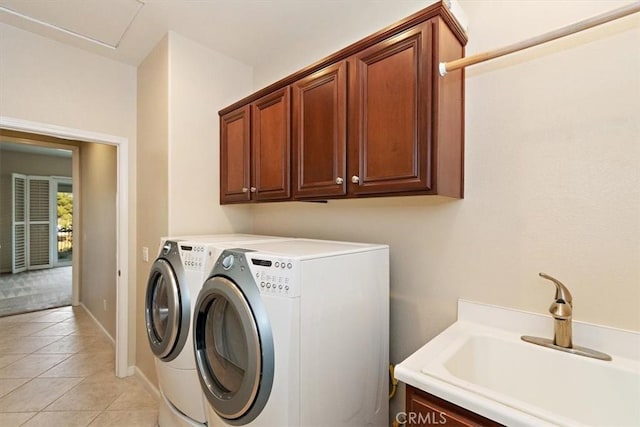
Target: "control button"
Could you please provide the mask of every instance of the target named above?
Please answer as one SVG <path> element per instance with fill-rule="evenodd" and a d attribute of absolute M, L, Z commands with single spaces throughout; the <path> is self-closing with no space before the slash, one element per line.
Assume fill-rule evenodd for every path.
<path fill-rule="evenodd" d="M 292 263 L 288 263 L 287 266 L 288 269 L 291 269 L 292 267 Z"/>
<path fill-rule="evenodd" d="M 263 289 L 265 287 L 265 283 L 263 280 L 260 285 Z"/>
<path fill-rule="evenodd" d="M 288 285 L 286 287 L 285 285 L 285 290 L 288 291 L 290 289 Z"/>
<path fill-rule="evenodd" d="M 281 285 L 280 284 L 278 288 L 281 289 L 284 287 Z"/>
<path fill-rule="evenodd" d="M 281 264 L 281 268 L 284 269 L 286 267 L 284 262 L 282 263 Z"/>
<path fill-rule="evenodd" d="M 267 288 L 271 288 L 271 283 L 267 283 Z"/>
<path fill-rule="evenodd" d="M 234 262 L 234 257 L 233 255 L 229 255 L 224 258 L 223 257 L 222 264 L 224 269 L 227 270 L 228 270 L 233 266 Z"/>
<path fill-rule="evenodd" d="M 277 261 L 275 263 L 275 267 L 278 268 L 280 263 Z"/>

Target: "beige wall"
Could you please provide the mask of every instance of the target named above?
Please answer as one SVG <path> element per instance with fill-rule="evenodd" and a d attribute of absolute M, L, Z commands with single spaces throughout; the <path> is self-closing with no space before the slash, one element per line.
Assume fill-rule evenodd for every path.
<path fill-rule="evenodd" d="M 72 169 L 71 158 L 41 155 L 38 154 L 4 150 L 0 149 L 0 264 L 0 272 L 10 272 L 12 263 L 12 235 L 11 231 L 12 205 L 11 192 L 12 194 L 11 173 L 17 173 L 28 175 L 71 177 Z"/>
<path fill-rule="evenodd" d="M 388 243 L 391 249 L 391 361 L 396 364 L 456 320 L 456 299 L 463 298 L 547 314 L 554 289 L 536 275 L 543 271 L 563 281 L 574 294 L 575 319 L 640 331 L 640 91 L 640 16 L 633 16 L 564 40 L 468 69 L 466 83 L 466 196 L 464 200 L 429 197 L 405 197 L 331 202 L 327 204 L 275 203 L 254 206 L 254 232 Z M 548 3 L 536 1 L 468 1 L 461 2 L 472 23 L 467 55 L 491 49 L 580 20 L 617 6 L 619 2 L 572 1 Z M 255 69 L 256 81 L 264 85 L 281 77 L 270 67 Z M 287 72 L 300 55 L 288 51 L 291 58 L 280 66 Z M 398 409 L 402 395 L 393 403 Z"/>
<path fill-rule="evenodd" d="M 169 235 L 241 232 L 250 230 L 250 214 L 247 209 L 235 207 L 220 207 L 219 202 L 219 110 L 237 100 L 237 93 L 251 93 L 253 75 L 251 68 L 175 33 L 169 33 L 170 82 L 169 87 L 170 148 L 169 153 Z"/>
<path fill-rule="evenodd" d="M 92 143 L 82 143 L 80 150 L 80 162 L 81 202 L 80 206 L 82 250 L 81 262 L 80 299 L 113 339 L 116 335 L 116 289 L 117 281 L 116 250 L 116 209 L 117 195 L 116 191 L 117 165 L 117 150 L 114 146 Z"/>
<path fill-rule="evenodd" d="M 219 155 L 218 110 L 232 102 L 237 91 L 251 92 L 252 70 L 248 67 L 170 31 L 138 68 L 138 169 L 139 219 L 138 234 L 137 329 L 136 335 L 138 344 L 136 365 L 152 382 L 157 383 L 152 353 L 147 344 L 144 314 L 146 283 L 151 265 L 157 255 L 160 238 L 169 235 L 245 232 L 251 228 L 251 213 L 246 209 L 236 207 L 222 208 L 219 204 Z M 145 262 L 140 255 L 143 247 L 149 248 L 149 261 Z"/>
<path fill-rule="evenodd" d="M 122 185 L 128 185 L 129 235 L 128 246 L 135 249 L 136 169 L 135 153 L 136 127 L 136 67 L 119 63 L 4 24 L 0 25 L 0 115 L 11 118 L 54 125 L 127 138 L 130 149 L 128 170 L 129 182 Z M 129 257 L 129 275 L 124 280 L 135 284 L 135 251 L 131 250 Z M 129 362 L 133 365 L 135 346 L 134 323 L 130 322 Z M 132 304 L 129 318 L 134 319 L 135 286 L 126 286 L 130 289 L 129 300 Z"/>
<path fill-rule="evenodd" d="M 53 176 L 71 177 L 72 171 L 72 161 L 71 157 L 63 157 L 43 155 L 16 151 L 0 150 L 0 174 L 5 175 L 10 175 L 13 173 L 18 173 L 28 175 Z"/>
<path fill-rule="evenodd" d="M 137 240 L 140 247 L 133 250 L 137 260 L 136 303 L 136 365 L 149 380 L 157 385 L 157 379 L 152 355 L 146 336 L 144 311 L 146 282 L 151 264 L 142 260 L 141 247 L 147 247 L 151 262 L 157 253 L 160 237 L 167 234 L 168 228 L 168 108 L 168 54 L 168 37 L 165 37 L 142 62 L 138 69 L 138 122 L 137 169 L 138 219 Z"/>

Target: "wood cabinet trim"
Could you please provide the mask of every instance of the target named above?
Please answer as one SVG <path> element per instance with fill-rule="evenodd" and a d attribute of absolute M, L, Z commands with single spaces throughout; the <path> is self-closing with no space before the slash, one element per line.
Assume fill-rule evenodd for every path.
<path fill-rule="evenodd" d="M 331 64 L 344 60 L 357 53 L 367 48 L 439 15 L 452 30 L 459 42 L 464 46 L 467 42 L 467 37 L 464 31 L 445 5 L 441 1 L 428 7 L 357 42 L 352 44 L 333 54 L 324 58 L 309 66 L 274 83 L 246 97 L 223 109 L 219 112 L 220 116 L 224 115 L 244 105 L 252 102 L 268 94 L 291 84 Z"/>

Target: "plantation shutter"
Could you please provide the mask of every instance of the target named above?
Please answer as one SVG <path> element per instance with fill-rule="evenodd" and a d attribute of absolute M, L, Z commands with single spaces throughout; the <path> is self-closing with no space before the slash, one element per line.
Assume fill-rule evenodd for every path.
<path fill-rule="evenodd" d="M 12 273 L 17 273 L 26 270 L 27 265 L 26 254 L 26 175 L 12 174 L 12 241 L 13 245 L 12 268 Z"/>
<path fill-rule="evenodd" d="M 50 253 L 51 210 L 50 203 L 50 187 L 51 179 L 47 177 L 27 177 L 28 187 L 28 207 L 27 211 L 28 233 L 28 269 L 47 268 L 51 266 Z"/>

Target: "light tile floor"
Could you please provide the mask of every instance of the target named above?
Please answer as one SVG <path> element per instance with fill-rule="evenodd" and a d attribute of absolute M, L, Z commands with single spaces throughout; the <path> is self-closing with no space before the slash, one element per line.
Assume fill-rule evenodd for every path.
<path fill-rule="evenodd" d="M 114 376 L 115 355 L 113 345 L 82 307 L 68 307 L 59 308 L 5 317 L 0 317 L 0 427 L 22 426 L 33 427 L 71 427 L 88 426 L 149 427 L 157 425 L 158 403 L 136 377 L 121 379 Z"/>

